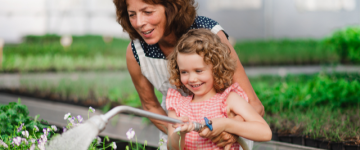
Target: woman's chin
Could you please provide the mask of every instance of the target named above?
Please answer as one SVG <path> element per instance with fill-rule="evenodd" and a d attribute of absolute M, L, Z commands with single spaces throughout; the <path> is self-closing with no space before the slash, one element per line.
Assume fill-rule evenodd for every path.
<path fill-rule="evenodd" d="M 153 45 L 158 43 L 158 40 L 152 38 L 150 39 L 145 39 L 143 38 L 145 42 L 149 45 Z"/>

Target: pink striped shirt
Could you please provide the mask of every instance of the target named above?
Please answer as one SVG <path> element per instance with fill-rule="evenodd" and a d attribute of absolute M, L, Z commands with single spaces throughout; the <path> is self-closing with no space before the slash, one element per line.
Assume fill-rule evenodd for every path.
<path fill-rule="evenodd" d="M 204 121 L 204 117 L 207 117 L 208 119 L 219 118 L 228 118 L 227 112 L 227 108 L 226 99 L 230 92 L 235 92 L 248 101 L 248 98 L 246 94 L 238 84 L 239 83 L 234 83 L 222 93 L 218 93 L 211 98 L 207 100 L 201 102 L 191 103 L 192 95 L 185 97 L 180 94 L 177 90 L 173 89 L 169 89 L 167 94 L 166 101 L 166 106 L 168 110 L 174 110 L 179 118 L 183 116 L 188 116 L 190 121 L 200 122 Z M 224 148 L 218 147 L 209 139 L 203 138 L 199 136 L 198 132 L 193 131 L 186 134 L 185 139 L 185 147 L 190 150 L 205 149 L 219 150 Z M 238 143 L 234 143 L 230 149 L 238 150 L 240 145 Z"/>

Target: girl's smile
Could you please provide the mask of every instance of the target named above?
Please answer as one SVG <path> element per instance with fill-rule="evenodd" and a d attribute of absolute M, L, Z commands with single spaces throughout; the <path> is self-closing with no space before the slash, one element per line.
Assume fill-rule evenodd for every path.
<path fill-rule="evenodd" d="M 185 86 L 188 89 L 193 93 L 194 93 L 194 97 L 193 102 L 197 102 L 209 99 L 210 98 L 216 94 L 216 92 L 213 86 L 214 81 L 212 71 L 212 65 L 206 64 L 203 59 L 203 57 L 195 53 L 196 54 L 186 54 L 178 53 L 177 60 L 178 65 L 180 73 L 180 77 L 181 81 Z"/>

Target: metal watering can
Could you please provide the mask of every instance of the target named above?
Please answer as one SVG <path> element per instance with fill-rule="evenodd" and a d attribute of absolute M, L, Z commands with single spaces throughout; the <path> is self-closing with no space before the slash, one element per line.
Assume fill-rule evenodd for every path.
<path fill-rule="evenodd" d="M 118 113 L 123 112 L 131 113 L 137 115 L 149 118 L 151 118 L 175 124 L 176 123 L 181 124 L 185 123 L 180 120 L 161 115 L 127 106 L 117 106 L 105 114 L 101 115 L 94 116 L 92 117 L 84 123 L 66 132 L 59 136 L 54 137 L 46 147 L 46 149 L 55 150 L 65 150 L 63 149 L 72 150 L 87 150 L 89 146 L 93 140 L 100 132 L 104 130 L 107 123 L 110 119 Z M 205 119 L 206 124 L 202 124 L 197 122 L 193 122 L 195 126 L 195 131 L 199 131 L 203 127 L 208 126 L 212 130 L 211 122 Z M 244 150 L 249 150 L 249 149 L 245 142 L 242 138 L 238 138 L 237 142 L 241 145 Z"/>

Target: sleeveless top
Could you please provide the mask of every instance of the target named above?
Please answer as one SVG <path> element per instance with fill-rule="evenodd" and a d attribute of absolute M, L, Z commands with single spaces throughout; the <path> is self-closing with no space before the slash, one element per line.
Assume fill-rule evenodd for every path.
<path fill-rule="evenodd" d="M 174 110 L 178 117 L 188 116 L 190 121 L 200 122 L 204 121 L 204 117 L 207 117 L 208 119 L 221 118 L 228 118 L 227 113 L 228 115 L 226 100 L 230 92 L 235 92 L 248 101 L 248 98 L 246 94 L 237 83 L 234 83 L 223 92 L 221 93 L 217 93 L 211 98 L 207 100 L 199 102 L 191 103 L 193 95 L 187 96 L 182 96 L 177 90 L 173 89 L 169 89 L 166 100 L 166 104 L 167 110 Z M 224 149 L 219 147 L 209 139 L 204 138 L 200 137 L 198 132 L 192 131 L 185 135 L 185 145 L 186 149 L 194 150 L 201 149 Z M 238 150 L 240 145 L 238 143 L 234 143 L 231 148 L 232 149 Z"/>

